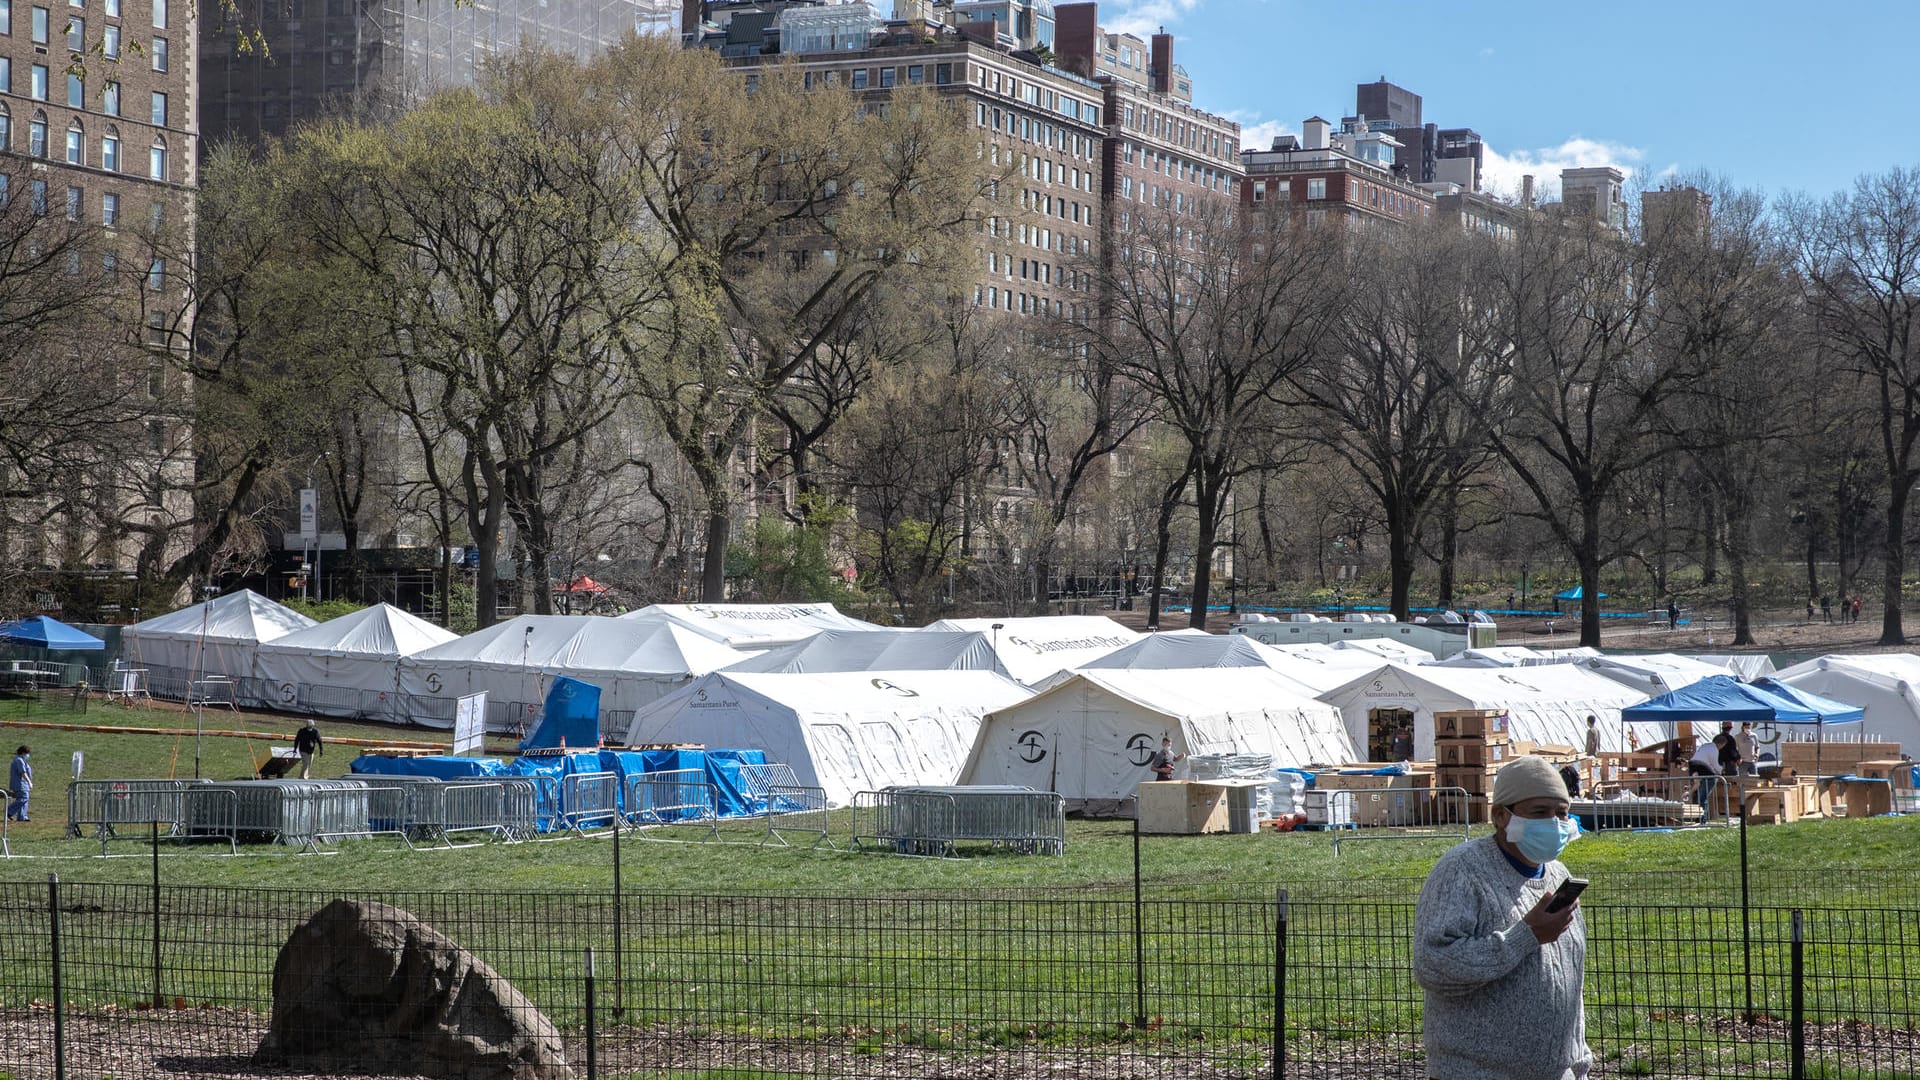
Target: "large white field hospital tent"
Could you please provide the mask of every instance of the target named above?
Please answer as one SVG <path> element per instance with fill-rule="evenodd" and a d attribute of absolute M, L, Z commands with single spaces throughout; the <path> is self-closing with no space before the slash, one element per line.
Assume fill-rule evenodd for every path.
<path fill-rule="evenodd" d="M 1437 659 L 1434 653 L 1390 638 L 1357 638 L 1331 642 L 1329 647 L 1336 650 L 1350 650 L 1364 652 L 1379 657 L 1383 660 L 1411 665 L 1434 663 Z"/>
<path fill-rule="evenodd" d="M 398 659 L 456 640 L 458 635 L 383 602 L 261 644 L 256 650 L 255 669 L 265 694 L 277 708 L 326 716 L 400 720 L 397 695 Z"/>
<path fill-rule="evenodd" d="M 628 730 L 627 744 L 682 743 L 764 750 L 768 762 L 791 765 L 798 784 L 822 788 L 830 805 L 846 806 L 857 792 L 899 785 L 946 785 L 955 783 L 985 714 L 1027 698 L 1031 691 L 997 672 L 974 670 L 800 673 L 714 672 L 637 712 Z"/>
<path fill-rule="evenodd" d="M 1402 724 L 1411 723 L 1415 737 L 1414 760 L 1434 759 L 1434 712 L 1456 710 L 1504 710 L 1509 714 L 1510 734 L 1516 740 L 1584 747 L 1587 715 L 1597 716 L 1602 751 L 1624 751 L 1630 749 L 1619 709 L 1646 700 L 1647 695 L 1572 663 L 1498 669 L 1452 668 L 1436 665 L 1387 665 L 1321 697 L 1342 712 L 1355 747 L 1366 753 L 1369 744 L 1383 748 Z M 1644 747 L 1667 738 L 1659 723 L 1630 724 Z"/>
<path fill-rule="evenodd" d="M 987 635 L 1009 676 L 1029 686 L 1037 685 L 1058 671 L 1076 668 L 1107 653 L 1137 641 L 1141 634 L 1104 616 L 1043 616 L 1029 617 L 945 619 L 928 625 L 926 631 L 972 631 Z"/>
<path fill-rule="evenodd" d="M 838 672 L 878 670 L 911 671 L 950 670 L 988 670 L 1007 675 L 987 636 L 976 632 L 905 629 L 880 629 L 864 631 L 824 631 L 803 641 L 771 649 L 729 666 L 726 670 L 740 672 Z"/>
<path fill-rule="evenodd" d="M 593 615 L 524 615 L 399 660 L 399 683 L 404 719 L 427 726 L 452 728 L 458 698 L 483 691 L 488 694 L 487 722 L 491 731 L 529 730 L 554 676 L 567 675 L 600 687 L 603 731 L 621 730 L 634 710 L 661 697 L 700 675 L 743 659 L 740 652 L 663 620 L 632 621 Z"/>
<path fill-rule="evenodd" d="M 128 666 L 147 669 L 146 684 L 152 693 L 167 697 L 185 698 L 192 679 L 219 676 L 232 680 L 234 704 L 251 707 L 273 707 L 255 675 L 255 651 L 260 644 L 317 625 L 313 620 L 252 591 L 243 589 L 124 628 L 121 638 Z"/>
<path fill-rule="evenodd" d="M 1713 666 L 1744 680 L 1750 680 L 1775 674 L 1776 668 L 1770 656 L 1764 653 L 1745 653 L 1741 654 L 1694 654 L 1690 658 Z"/>
<path fill-rule="evenodd" d="M 1555 650 L 1539 650 L 1523 646 L 1497 646 L 1483 649 L 1467 649 L 1443 661 L 1438 661 L 1437 666 L 1456 668 L 1492 668 L 1540 666 L 1566 664 L 1599 657 L 1602 653 L 1590 647 L 1579 646 Z"/>
<path fill-rule="evenodd" d="M 1286 657 L 1286 662 L 1275 665 L 1277 671 L 1312 688 L 1316 697 L 1346 685 L 1360 676 L 1377 670 L 1385 661 L 1381 656 L 1365 650 L 1336 648 L 1333 644 L 1317 643 L 1273 646 Z"/>
<path fill-rule="evenodd" d="M 1147 764 L 1165 735 L 1179 753 L 1270 755 L 1275 766 L 1346 763 L 1357 758 L 1338 711 L 1297 693 L 1292 682 L 1264 667 L 1194 669 L 1088 669 L 1023 702 L 997 710 L 986 718 L 959 779 L 964 784 L 1015 784 L 1056 792 L 1071 802 L 1130 798 L 1141 781 L 1152 779 Z"/>
<path fill-rule="evenodd" d="M 620 620 L 635 621 L 665 620 L 732 648 L 758 650 L 800 641 L 827 630 L 875 630 L 879 626 L 847 616 L 828 603 L 760 604 L 656 604 L 619 616 Z"/>
<path fill-rule="evenodd" d="M 1668 653 L 1662 654 L 1599 656 L 1582 661 L 1582 665 L 1598 674 L 1621 683 L 1650 698 L 1660 696 L 1708 677 L 1729 674 L 1728 670 L 1690 657 Z"/>
<path fill-rule="evenodd" d="M 1920 657 L 1910 653 L 1826 655 L 1786 668 L 1773 677 L 1778 681 L 1813 694 L 1864 709 L 1861 731 L 1865 738 L 1898 741 L 1906 754 L 1920 753 Z"/>
<path fill-rule="evenodd" d="M 1245 635 L 1184 634 L 1176 632 L 1146 635 L 1134 642 L 1094 659 L 1073 670 L 1056 672 L 1035 688 L 1045 690 L 1066 681 L 1079 671 L 1145 670 L 1236 668 L 1261 668 L 1281 674 L 1288 692 L 1312 699 L 1326 688 L 1286 676 L 1286 671 L 1303 663 L 1280 649 Z M 1376 666 L 1380 661 L 1376 656 L 1372 662 Z"/>

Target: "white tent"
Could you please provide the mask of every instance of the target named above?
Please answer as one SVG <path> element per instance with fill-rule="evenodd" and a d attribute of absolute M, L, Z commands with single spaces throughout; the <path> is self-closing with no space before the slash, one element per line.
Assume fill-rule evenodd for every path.
<path fill-rule="evenodd" d="M 1398 727 L 1410 721 L 1415 733 L 1415 759 L 1434 758 L 1434 712 L 1447 710 L 1496 709 L 1508 711 L 1511 736 L 1517 740 L 1584 747 L 1587 715 L 1598 716 L 1602 750 L 1623 751 L 1629 748 L 1619 709 L 1645 700 L 1648 696 L 1572 663 L 1503 669 L 1452 668 L 1441 665 L 1408 666 L 1388 664 L 1320 697 L 1342 711 L 1353 745 L 1366 753 L 1369 742 L 1382 747 Z M 1659 723 L 1632 724 L 1643 746 L 1666 738 Z"/>
<path fill-rule="evenodd" d="M 1862 729 L 1866 737 L 1898 741 L 1906 754 L 1920 753 L 1920 657 L 1910 653 L 1822 656 L 1782 670 L 1773 677 L 1795 688 L 1864 709 Z"/>
<path fill-rule="evenodd" d="M 1742 653 L 1738 654 L 1694 654 L 1690 658 L 1713 666 L 1744 680 L 1749 680 L 1775 674 L 1776 668 L 1771 657 L 1764 653 Z"/>
<path fill-rule="evenodd" d="M 1670 653 L 1637 655 L 1601 656 L 1584 660 L 1581 664 L 1596 673 L 1620 683 L 1649 698 L 1656 697 L 1711 676 L 1728 674 L 1727 669 L 1708 664 L 1692 658 Z"/>
<path fill-rule="evenodd" d="M 1339 649 L 1324 643 L 1306 643 L 1272 647 L 1286 657 L 1285 661 L 1274 666 L 1276 670 L 1312 688 L 1317 698 L 1327 692 L 1346 685 L 1362 675 L 1378 670 L 1384 661 L 1382 657 L 1364 650 Z"/>
<path fill-rule="evenodd" d="M 770 763 L 790 764 L 800 785 L 821 787 L 832 805 L 845 806 L 856 792 L 895 785 L 954 784 L 985 714 L 1026 698 L 1030 691 L 997 672 L 975 670 L 905 672 L 771 673 L 725 671 L 712 673 L 637 712 L 628 731 L 627 743 L 692 742 L 715 748 L 763 749 Z"/>
<path fill-rule="evenodd" d="M 1354 650 L 1368 653 L 1388 661 L 1412 665 L 1434 663 L 1437 658 L 1434 653 L 1392 639 L 1382 638 L 1353 638 L 1333 642 L 1330 647 L 1337 650 Z"/>
<path fill-rule="evenodd" d="M 1279 766 L 1345 763 L 1356 757 L 1338 711 L 1298 694 L 1292 682 L 1264 667 L 1192 669 L 1087 669 L 1029 700 L 997 710 L 986 718 L 959 781 L 968 784 L 1018 784 L 1056 792 L 1071 800 L 1118 800 L 1132 796 L 1138 783 L 1152 778 L 1147 766 L 1163 735 L 1171 738 L 1175 751 L 1190 754 L 1266 754 Z"/>
<path fill-rule="evenodd" d="M 1281 650 L 1244 635 L 1215 635 L 1203 633 L 1189 634 L 1174 633 L 1146 635 L 1128 645 L 1091 660 L 1075 669 L 1057 672 L 1040 683 L 1035 689 L 1046 690 L 1066 681 L 1081 671 L 1241 668 L 1263 668 L 1281 675 L 1292 694 L 1312 698 L 1327 687 L 1291 678 L 1288 670 L 1303 666 L 1301 662 Z"/>
<path fill-rule="evenodd" d="M 742 659 L 741 653 L 672 624 L 656 620 L 636 621 L 589 615 L 523 615 L 459 639 L 400 659 L 398 679 L 404 718 L 433 727 L 452 727 L 457 698 L 482 691 L 488 692 L 487 723 L 492 730 L 530 730 L 554 676 L 567 675 L 600 686 L 603 730 L 619 730 L 632 711 L 672 691 L 694 677 Z"/>
<path fill-rule="evenodd" d="M 1141 634 L 1105 616 L 1041 616 L 1029 617 L 945 619 L 927 626 L 929 631 L 971 631 L 986 634 L 1010 677 L 1030 686 L 1035 686 L 1058 671 L 1075 668 L 1139 639 Z"/>
<path fill-rule="evenodd" d="M 798 672 L 985 670 L 1006 674 L 987 636 L 976 632 L 905 629 L 878 629 L 862 631 L 824 631 L 803 641 L 775 648 L 728 666 L 725 670 L 736 672 Z"/>
<path fill-rule="evenodd" d="M 147 669 L 147 687 L 164 697 L 185 698 L 191 681 L 196 677 L 223 676 L 233 681 L 235 704 L 265 708 L 273 704 L 255 674 L 255 651 L 259 644 L 317 625 L 313 620 L 252 591 L 243 589 L 124 628 L 122 638 L 128 666 Z"/>
<path fill-rule="evenodd" d="M 383 602 L 264 643 L 256 651 L 255 670 L 266 693 L 278 708 L 327 716 L 399 719 L 397 695 L 398 660 L 405 656 L 456 640 L 458 635 Z"/>
<path fill-rule="evenodd" d="M 618 617 L 622 620 L 639 621 L 666 620 L 711 640 L 733 648 L 759 650 L 800 641 L 826 630 L 875 630 L 877 625 L 849 617 L 828 603 L 763 604 L 721 604 L 654 604 Z"/>
<path fill-rule="evenodd" d="M 1438 661 L 1436 666 L 1459 668 L 1494 668 L 1568 664 L 1601 656 L 1599 651 L 1590 647 L 1576 647 L 1554 650 L 1538 650 L 1522 646 L 1497 646 L 1483 649 L 1468 649 L 1446 660 Z"/>

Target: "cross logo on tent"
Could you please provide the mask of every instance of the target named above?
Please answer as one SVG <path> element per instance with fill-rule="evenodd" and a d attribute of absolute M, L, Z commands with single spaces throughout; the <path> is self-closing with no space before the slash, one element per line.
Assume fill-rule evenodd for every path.
<path fill-rule="evenodd" d="M 1130 753 L 1129 758 L 1135 765 L 1145 767 L 1152 759 L 1155 748 L 1155 742 L 1148 733 L 1137 733 L 1129 739 L 1126 745 Z"/>
<path fill-rule="evenodd" d="M 882 678 L 873 678 L 870 683 L 877 689 L 886 690 L 903 697 L 919 697 L 918 693 Z"/>
<path fill-rule="evenodd" d="M 1046 757 L 1048 750 L 1044 747 L 1044 735 L 1039 730 L 1028 730 L 1020 734 L 1015 742 L 1021 747 L 1020 755 L 1022 760 L 1030 764 L 1038 763 Z"/>

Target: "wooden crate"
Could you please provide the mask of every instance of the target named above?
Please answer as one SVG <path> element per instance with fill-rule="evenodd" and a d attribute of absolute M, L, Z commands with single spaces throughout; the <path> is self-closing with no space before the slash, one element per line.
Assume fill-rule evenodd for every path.
<path fill-rule="evenodd" d="M 1436 739 L 1436 764 L 1441 768 L 1480 767 L 1503 764 L 1514 756 L 1514 751 L 1505 734 L 1484 738 Z"/>
<path fill-rule="evenodd" d="M 1504 737 L 1509 733 L 1508 714 L 1500 710 L 1447 710 L 1434 713 L 1434 729 L 1436 739 L 1481 738 L 1498 735 Z"/>
<path fill-rule="evenodd" d="M 1227 832 L 1231 826 L 1226 786 L 1220 785 L 1179 781 L 1147 781 L 1139 784 L 1137 790 L 1137 810 L 1141 833 L 1186 835 Z"/>
<path fill-rule="evenodd" d="M 1858 771 L 1862 763 L 1894 760 L 1899 758 L 1901 752 L 1899 743 L 1879 742 L 1835 742 L 1783 741 L 1774 745 L 1782 765 L 1803 774 L 1813 774 L 1817 768 L 1823 775 L 1833 775 Z"/>

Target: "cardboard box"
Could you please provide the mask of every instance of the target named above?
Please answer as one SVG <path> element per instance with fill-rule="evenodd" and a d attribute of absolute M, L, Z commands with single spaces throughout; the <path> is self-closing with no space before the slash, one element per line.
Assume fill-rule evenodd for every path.
<path fill-rule="evenodd" d="M 1483 738 L 1494 735 L 1504 736 L 1509 733 L 1508 716 L 1505 711 L 1487 710 L 1450 710 L 1435 712 L 1434 717 L 1435 739 L 1470 738 Z"/>
<path fill-rule="evenodd" d="M 1137 785 L 1137 810 L 1141 833 L 1187 835 L 1228 832 L 1230 827 L 1230 811 L 1227 786 L 1214 784 L 1176 781 L 1148 781 Z"/>
<path fill-rule="evenodd" d="M 1507 742 L 1505 735 L 1495 737 L 1496 741 L 1485 741 L 1474 739 L 1444 739 L 1436 741 L 1436 763 L 1441 768 L 1497 765 L 1503 764 L 1514 756 L 1512 748 Z"/>
<path fill-rule="evenodd" d="M 1459 788 L 1473 795 L 1485 795 L 1490 794 L 1498 767 L 1460 767 L 1440 769 L 1436 775 L 1435 784 L 1437 788 Z"/>

